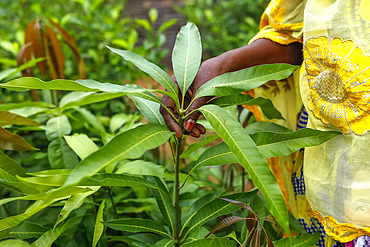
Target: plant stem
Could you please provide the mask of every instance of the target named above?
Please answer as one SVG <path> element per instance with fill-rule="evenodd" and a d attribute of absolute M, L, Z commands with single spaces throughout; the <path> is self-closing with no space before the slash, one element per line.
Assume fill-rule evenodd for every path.
<path fill-rule="evenodd" d="M 108 192 L 111 202 L 112 206 L 114 210 L 115 218 L 118 219 L 118 213 L 116 208 L 115 205 L 112 192 L 111 187 L 107 187 Z"/>
<path fill-rule="evenodd" d="M 175 220 L 175 227 L 174 238 L 176 242 L 175 245 L 176 247 L 180 246 L 179 231 L 180 231 L 181 219 L 181 215 L 179 201 L 180 186 L 179 185 L 179 174 L 180 164 L 181 144 L 181 138 L 177 138 L 176 152 L 175 171 Z"/>

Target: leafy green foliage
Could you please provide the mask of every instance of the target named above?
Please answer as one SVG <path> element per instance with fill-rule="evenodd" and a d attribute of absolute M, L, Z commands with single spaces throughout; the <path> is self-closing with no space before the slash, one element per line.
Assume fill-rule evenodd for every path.
<path fill-rule="evenodd" d="M 0 238 L 15 237 L 26 240 L 34 246 L 62 246 L 77 245 L 96 246 L 119 242 L 127 246 L 233 246 L 237 243 L 251 243 L 255 246 L 272 244 L 269 238 L 263 239 L 264 226 L 274 224 L 264 220 L 268 214 L 272 214 L 276 222 L 289 234 L 289 216 L 282 193 L 265 159 L 269 157 L 287 155 L 305 146 L 317 145 L 337 135 L 337 133 L 306 130 L 293 132 L 281 126 L 270 124 L 251 124 L 246 130 L 227 109 L 216 105 L 231 106 L 238 104 L 259 104 L 271 118 L 281 118 L 280 114 L 268 100 L 239 95 L 243 91 L 255 88 L 270 80 L 279 80 L 288 76 L 298 67 L 285 64 L 259 66 L 216 77 L 199 89 L 196 97 L 208 95 L 216 96 L 214 102 L 199 108 L 217 135 L 210 135 L 202 141 L 188 146 L 188 151 L 182 152 L 186 138 L 178 139 L 166 127 L 157 107 L 162 104 L 158 94 L 164 94 L 174 98 L 179 115 L 171 115 L 181 125 L 186 116 L 180 93 L 187 91 L 198 71 L 201 55 L 200 35 L 195 24 L 189 23 L 180 30 L 174 49 L 173 65 L 180 91 L 164 70 L 133 52 L 110 48 L 114 52 L 151 76 L 169 91 L 147 89 L 133 84 L 121 85 L 90 80 L 55 80 L 47 82 L 37 78 L 20 78 L 0 84 L 3 89 L 25 92 L 32 90 L 51 90 L 52 94 L 57 90 L 70 91 L 54 104 L 17 104 L 0 106 L 0 110 L 17 112 L 5 112 L 4 124 L 27 124 L 26 127 L 15 125 L 14 130 L 38 131 L 43 150 L 49 149 L 47 153 L 35 151 L 27 153 L 28 159 L 14 160 L 5 153 L 0 153 L 0 184 L 9 196 L 1 200 Z M 230 182 L 228 187 L 216 179 L 225 180 L 227 164 L 240 163 L 246 170 L 256 188 L 246 192 L 234 193 L 239 188 Z M 112 116 L 95 114 L 93 110 L 113 101 L 124 101 L 123 95 L 131 97 L 139 110 L 151 123 L 143 123 L 137 115 L 121 112 Z M 134 21 L 139 25 L 151 32 L 158 13 L 154 10 L 150 10 L 150 21 Z M 291 240 L 299 245 L 315 241 L 311 235 L 302 235 Z M 252 219 L 252 227 L 242 228 L 235 222 Z M 32 164 L 44 159 L 48 158 L 46 164 L 33 168 Z M 286 240 L 277 240 L 275 244 L 284 246 Z M 12 211 L 15 204 L 23 204 L 22 208 Z M 254 211 L 264 211 L 260 219 Z M 92 7 L 84 4 L 86 12 Z M 162 149 L 169 154 L 161 156 Z M 210 232 L 210 238 L 201 239 Z M 214 170 L 205 166 L 218 166 Z M 162 145 L 168 141 L 169 148 Z M 95 7 L 100 6 L 100 2 L 95 2 Z M 36 223 L 45 220 L 41 226 Z"/>

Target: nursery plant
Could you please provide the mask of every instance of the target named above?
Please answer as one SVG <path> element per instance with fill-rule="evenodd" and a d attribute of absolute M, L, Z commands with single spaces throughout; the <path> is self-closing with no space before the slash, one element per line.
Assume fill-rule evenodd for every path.
<path fill-rule="evenodd" d="M 279 80 L 287 77 L 298 67 L 286 64 L 262 65 L 218 76 L 202 86 L 188 105 L 184 104 L 184 98 L 198 71 L 202 55 L 201 39 L 197 27 L 189 22 L 179 31 L 172 55 L 173 67 L 178 87 L 167 73 L 158 66 L 130 51 L 108 48 L 146 73 L 163 86 L 165 90 L 143 88 L 133 84 L 120 85 L 89 80 L 74 80 L 58 79 L 47 82 L 31 77 L 20 78 L 0 84 L 2 88 L 23 92 L 34 89 L 73 91 L 62 98 L 58 106 L 46 106 L 29 117 L 46 124 L 37 130 L 45 132 L 47 140 L 54 143 L 52 150 L 60 150 L 59 155 L 50 160 L 52 169 L 29 172 L 20 164 L 4 153 L 0 153 L 0 185 L 10 191 L 13 197 L 1 199 L 0 204 L 5 210 L 8 203 L 28 201 L 34 201 L 22 213 L 14 215 L 10 213 L 0 220 L 0 237 L 9 241 L 18 241 L 27 246 L 50 246 L 54 244 L 64 247 L 78 232 L 78 225 L 85 224 L 85 213 L 92 208 L 92 212 L 88 219 L 93 222 L 94 227 L 89 233 L 89 245 L 95 246 L 112 241 L 118 241 L 129 246 L 285 246 L 310 246 L 318 241 L 318 235 L 303 234 L 296 237 L 290 237 L 291 223 L 282 193 L 266 161 L 267 158 L 288 155 L 304 147 L 317 145 L 330 139 L 340 133 L 305 129 L 293 132 L 280 126 L 261 123 L 254 129 L 252 123 L 246 130 L 226 108 L 230 105 L 259 105 L 269 118 L 281 118 L 280 114 L 267 99 L 250 97 L 241 93 L 255 88 L 271 80 Z M 70 123 L 76 113 L 84 117 L 79 121 L 90 121 L 101 134 L 105 128 L 98 125 L 82 107 L 95 103 L 115 99 L 123 96 L 129 96 L 149 122 L 108 135 L 102 135 L 98 146 L 88 135 L 75 132 Z M 191 153 L 183 150 L 185 137 L 177 138 L 168 129 L 159 111 L 159 105 L 163 106 L 159 94 L 170 96 L 176 102 L 178 117 L 169 112 L 180 127 L 188 114 L 187 110 L 195 99 L 206 96 L 214 96 L 212 101 L 198 109 L 209 123 L 211 132 L 215 132 L 204 141 L 190 145 L 187 150 L 205 149 L 192 163 L 183 162 Z M 206 179 L 201 179 L 195 173 L 204 167 L 238 163 L 245 168 L 255 187 L 247 192 L 232 193 L 229 189 L 216 188 Z M 157 205 L 150 210 L 158 213 L 121 213 L 126 208 L 119 205 L 126 195 L 134 191 L 143 204 Z M 157 164 L 145 158 L 150 152 L 168 141 L 173 159 L 165 164 Z M 58 212 L 54 217 L 55 223 L 51 225 L 36 224 L 40 212 Z M 278 224 L 290 238 L 278 240 L 280 235 L 272 236 L 270 232 L 276 231 Z M 205 148 L 205 144 L 220 137 L 222 143 Z M 146 188 L 152 193 L 152 197 L 135 188 Z M 1 141 L 11 143 L 11 139 L 1 137 Z M 224 228 L 231 231 L 218 232 Z M 230 228 L 234 223 L 236 228 Z M 12 126 L 18 123 L 13 121 Z"/>

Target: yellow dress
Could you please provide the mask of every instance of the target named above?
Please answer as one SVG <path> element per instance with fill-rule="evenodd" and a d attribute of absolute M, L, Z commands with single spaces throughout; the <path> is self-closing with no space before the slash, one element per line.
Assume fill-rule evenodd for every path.
<path fill-rule="evenodd" d="M 363 235 L 370 235 L 370 135 L 368 131 L 370 127 L 370 55 L 370 0 L 272 0 L 266 9 L 262 17 L 260 31 L 251 42 L 260 38 L 266 38 L 278 43 L 285 45 L 295 42 L 303 42 L 304 62 L 300 71 L 299 88 L 302 101 L 308 113 L 308 127 L 320 130 L 335 130 L 343 133 L 319 146 L 305 148 L 303 172 L 305 183 L 305 193 L 299 195 L 295 194 L 296 203 L 292 212 L 304 224 L 318 228 L 322 227 L 328 236 L 340 242 L 349 242 Z M 258 96 L 264 94 L 263 89 L 259 89 L 255 92 Z M 299 174 L 299 164 L 292 169 Z M 304 203 L 307 199 L 307 215 Z M 291 109 L 295 114 L 298 108 Z M 294 204 L 290 199 L 289 204 Z"/>

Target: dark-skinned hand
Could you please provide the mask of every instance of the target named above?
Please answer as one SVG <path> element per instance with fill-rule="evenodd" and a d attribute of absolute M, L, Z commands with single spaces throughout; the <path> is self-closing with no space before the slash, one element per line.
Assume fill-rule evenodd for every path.
<path fill-rule="evenodd" d="M 206 128 L 202 125 L 197 123 L 198 118 L 200 117 L 201 113 L 200 111 L 195 111 L 186 118 L 183 122 L 183 126 L 179 126 L 177 123 L 163 106 L 161 106 L 160 111 L 170 131 L 175 132 L 177 138 L 181 138 L 183 135 L 185 133 L 197 138 L 206 133 Z M 195 94 L 200 87 L 208 81 L 222 73 L 219 69 L 217 58 L 213 58 L 203 62 L 200 67 L 198 73 L 188 91 L 186 92 L 184 104 L 185 110 L 193 99 Z M 173 114 L 177 118 L 179 117 L 174 100 L 164 94 L 162 102 Z M 186 113 L 186 115 L 195 110 L 206 104 L 211 97 L 201 97 L 196 99 Z M 173 81 L 177 84 L 176 80 L 174 76 L 172 76 Z M 180 104 L 181 102 L 181 95 L 179 95 Z"/>

